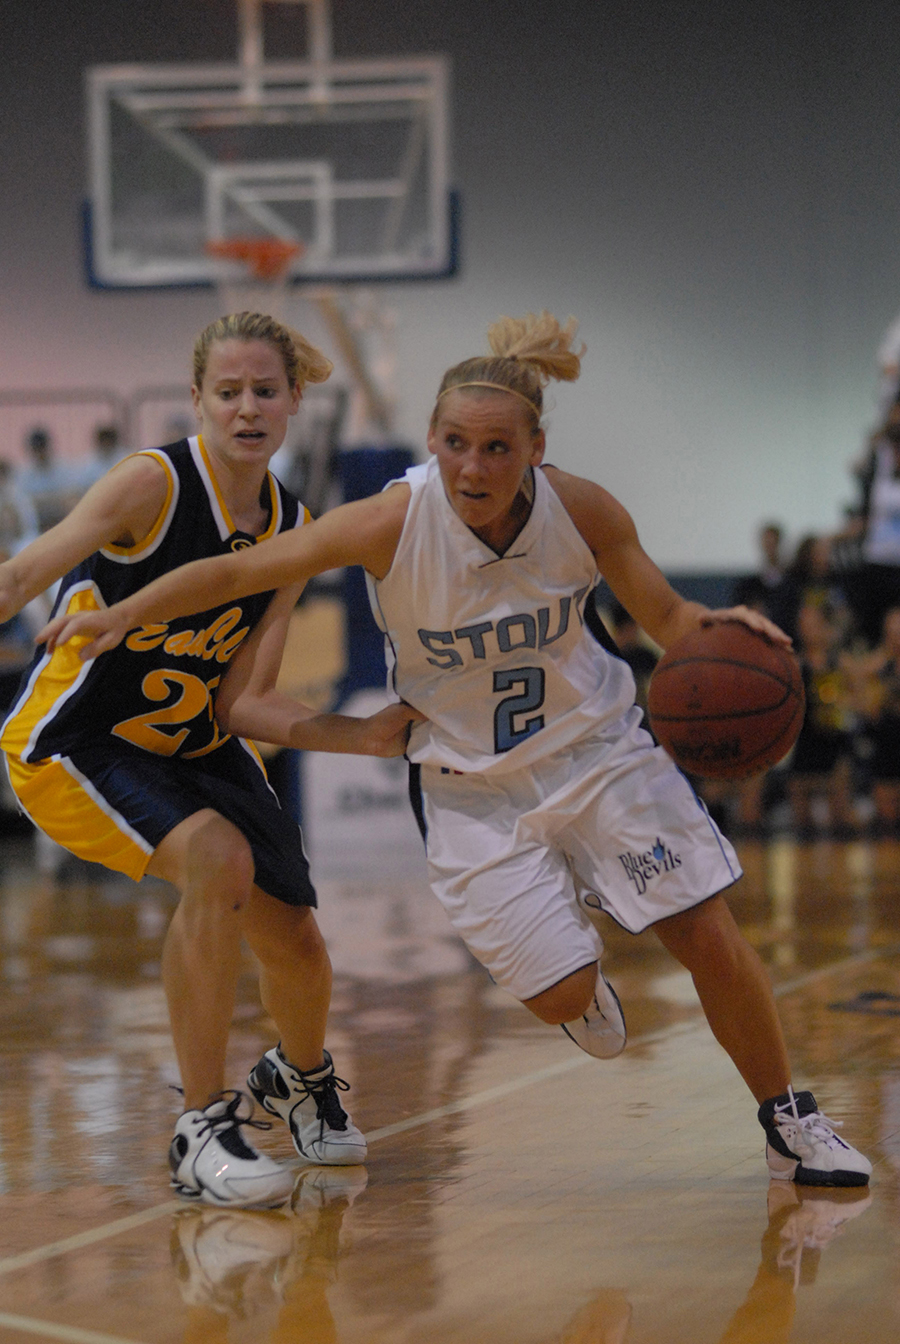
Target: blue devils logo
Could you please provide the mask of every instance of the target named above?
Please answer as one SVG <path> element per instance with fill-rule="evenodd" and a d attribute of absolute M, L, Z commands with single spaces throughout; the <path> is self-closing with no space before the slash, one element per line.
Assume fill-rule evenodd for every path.
<path fill-rule="evenodd" d="M 675 854 L 658 836 L 652 848 L 638 855 L 628 852 L 618 855 L 628 878 L 635 886 L 638 895 L 644 895 L 650 882 L 665 872 L 672 872 L 681 866 L 682 860 L 680 854 Z"/>

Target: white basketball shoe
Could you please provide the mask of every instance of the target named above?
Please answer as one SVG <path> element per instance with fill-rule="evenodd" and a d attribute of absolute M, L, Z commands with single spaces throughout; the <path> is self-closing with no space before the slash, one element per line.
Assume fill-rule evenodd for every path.
<path fill-rule="evenodd" d="M 813 1094 L 807 1091 L 795 1093 L 790 1086 L 786 1094 L 769 1099 L 759 1107 L 758 1117 L 767 1135 L 766 1157 L 771 1178 L 778 1180 L 792 1180 L 801 1185 L 850 1187 L 867 1185 L 872 1172 L 870 1161 L 836 1134 L 841 1122 L 831 1121 L 819 1111 Z"/>
<path fill-rule="evenodd" d="M 169 1153 L 172 1185 L 183 1197 L 222 1207 L 274 1207 L 285 1202 L 293 1191 L 294 1175 L 254 1149 L 241 1134 L 241 1127 L 269 1128 L 268 1123 L 251 1120 L 252 1103 L 242 1092 L 225 1092 L 204 1108 L 184 1112 L 177 1121 Z M 246 1102 L 250 1112 L 240 1113 L 242 1102 Z"/>
<path fill-rule="evenodd" d="M 259 1104 L 270 1114 L 278 1116 L 288 1124 L 297 1152 L 306 1162 L 321 1165 L 352 1165 L 364 1162 L 367 1155 L 366 1141 L 338 1100 L 338 1091 L 347 1091 L 349 1084 L 336 1076 L 330 1052 L 324 1051 L 324 1063 L 319 1069 L 305 1072 L 292 1065 L 277 1047 L 266 1052 L 248 1076 L 248 1087 Z"/>
<path fill-rule="evenodd" d="M 598 960 L 596 981 L 592 1001 L 585 1014 L 577 1020 L 561 1024 L 563 1031 L 582 1049 L 596 1058 L 609 1059 L 620 1055 L 627 1044 L 627 1031 L 622 1007 L 614 989 L 604 976 Z"/>

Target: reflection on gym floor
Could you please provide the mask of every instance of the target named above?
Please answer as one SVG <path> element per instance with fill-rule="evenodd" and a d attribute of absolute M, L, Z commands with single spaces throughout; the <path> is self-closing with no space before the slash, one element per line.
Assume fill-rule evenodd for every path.
<path fill-rule="evenodd" d="M 768 1182 L 754 1104 L 703 1023 L 690 981 L 649 934 L 636 940 L 610 926 L 607 967 L 625 1003 L 633 1040 L 622 1058 L 594 1062 L 495 988 L 454 937 L 418 871 L 320 879 L 322 921 L 337 973 L 329 1044 L 371 1145 L 368 1168 L 300 1169 L 290 1208 L 264 1213 L 184 1206 L 169 1191 L 165 1153 L 179 1098 L 158 973 L 161 940 L 174 900 L 164 883 L 132 884 L 67 860 L 56 873 L 38 871 L 30 836 L 1 841 L 3 1084 L 0 1094 L 0 1339 L 66 1340 L 76 1344 L 647 1344 L 887 1344 L 900 1336 L 900 966 L 896 909 L 900 852 L 891 842 L 744 843 L 745 879 L 733 896 L 735 914 L 772 969 L 799 1079 L 877 1165 L 870 1190 L 829 1191 Z M 247 965 L 228 1068 L 236 1085 L 272 1039 Z M 285 1131 L 272 1129 L 259 1142 L 272 1156 L 293 1160 Z"/>

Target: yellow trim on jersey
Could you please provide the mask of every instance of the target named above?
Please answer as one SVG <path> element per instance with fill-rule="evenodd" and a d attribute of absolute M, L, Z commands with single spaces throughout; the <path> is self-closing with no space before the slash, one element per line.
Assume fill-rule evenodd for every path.
<path fill-rule="evenodd" d="M 262 773 L 265 780 L 268 784 L 268 777 L 266 768 L 261 754 L 255 742 L 249 739 L 241 738 L 239 740 L 244 747 L 254 759 Z"/>
<path fill-rule="evenodd" d="M 199 433 L 197 439 L 200 452 L 211 482 L 230 535 L 239 530 L 235 525 L 220 488 L 202 437 Z M 270 495 L 270 523 L 264 532 L 256 536 L 257 543 L 267 540 L 276 532 L 280 518 L 280 501 L 275 480 L 271 473 L 267 470 L 266 476 Z"/>
<path fill-rule="evenodd" d="M 89 636 L 82 636 L 57 647 L 51 655 L 46 655 L 34 669 L 24 695 L 4 725 L 0 745 L 7 756 L 27 759 L 30 744 L 45 721 L 52 719 L 56 707 L 74 691 L 87 674 L 93 660 L 81 662 L 78 651 L 89 641 Z M 66 614 L 98 610 L 106 605 L 93 581 L 86 580 L 72 589 L 65 606 Z"/>
<path fill-rule="evenodd" d="M 270 495 L 270 520 L 269 525 L 265 531 L 257 536 L 257 543 L 267 540 L 276 533 L 280 518 L 280 499 L 278 495 L 275 480 L 271 473 L 267 471 L 267 479 Z"/>
<path fill-rule="evenodd" d="M 147 455 L 157 461 L 165 470 L 167 478 L 167 491 L 164 503 L 149 533 L 138 543 L 130 547 L 109 543 L 101 549 L 101 553 L 108 553 L 114 556 L 135 557 L 153 545 L 161 529 L 167 520 L 175 487 L 174 470 L 170 461 L 165 455 L 147 448 L 129 456 Z"/>
<path fill-rule="evenodd" d="M 58 759 L 31 766 L 11 757 L 8 764 L 12 787 L 27 815 L 52 839 L 78 857 L 125 874 L 138 882 L 143 877 L 153 851 L 113 809 L 107 810 L 89 794 L 85 783 L 70 773 L 63 761 Z"/>

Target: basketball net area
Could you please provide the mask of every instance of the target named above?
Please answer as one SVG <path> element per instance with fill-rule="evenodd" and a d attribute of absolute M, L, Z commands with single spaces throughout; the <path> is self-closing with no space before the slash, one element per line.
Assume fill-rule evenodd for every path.
<path fill-rule="evenodd" d="M 391 443 L 396 408 L 394 316 L 377 296 L 378 283 L 396 279 L 430 279 L 454 273 L 456 249 L 453 201 L 448 185 L 448 69 L 443 56 L 334 60 L 329 0 L 236 0 L 237 60 L 231 64 L 97 66 L 87 72 L 89 186 L 86 227 L 88 276 L 101 289 L 211 285 L 217 293 L 217 313 L 259 309 L 302 329 L 309 326 L 302 310 L 310 304 L 348 380 L 350 410 L 343 438 L 352 443 Z M 305 45 L 305 59 L 270 59 L 265 47 L 272 36 L 289 46 Z"/>

